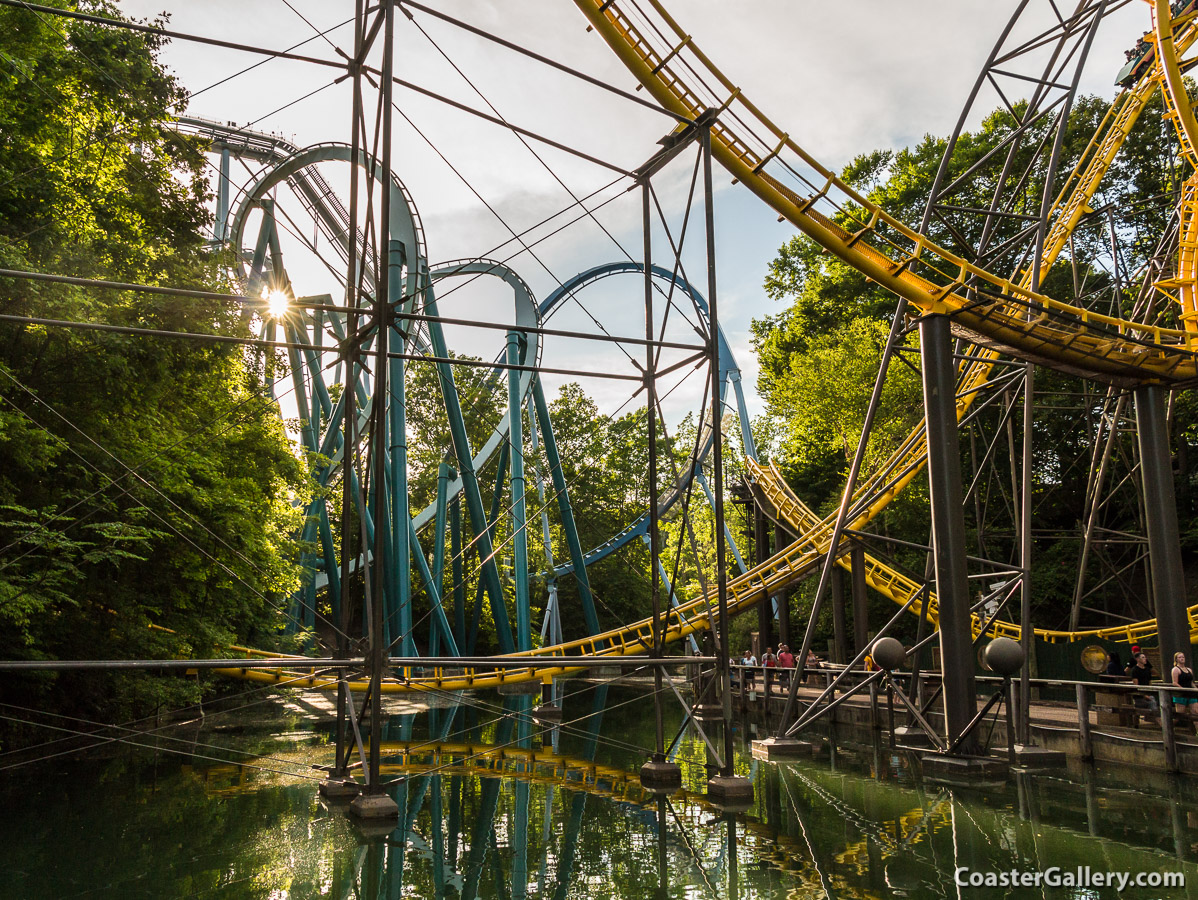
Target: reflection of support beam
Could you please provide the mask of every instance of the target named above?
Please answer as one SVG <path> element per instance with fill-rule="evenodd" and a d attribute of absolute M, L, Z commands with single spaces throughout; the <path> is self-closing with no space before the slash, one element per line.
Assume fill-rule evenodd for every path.
<path fill-rule="evenodd" d="M 1185 583 L 1181 556 L 1168 428 L 1165 412 L 1165 389 L 1157 385 L 1144 385 L 1135 389 L 1135 395 L 1145 514 L 1149 547 L 1149 558 L 1161 655 L 1162 675 L 1168 678 L 1175 652 L 1191 654 L 1190 631 L 1185 602 Z"/>
<path fill-rule="evenodd" d="M 562 838 L 558 857 L 557 874 L 557 883 L 552 900 L 566 900 L 569 894 L 570 883 L 573 875 L 576 851 L 587 797 L 586 793 L 578 792 L 573 797 L 570 816 Z"/>
<path fill-rule="evenodd" d="M 836 894 L 830 876 L 826 873 L 835 869 L 835 861 L 824 861 L 821 865 L 821 854 L 817 851 L 818 844 L 812 841 L 805 824 L 804 817 L 805 806 L 796 799 L 790 788 L 787 777 L 788 771 L 786 767 L 778 767 L 776 771 L 789 800 L 789 809 L 799 827 L 800 833 L 806 846 L 812 862 L 826 896 L 830 900 L 836 900 Z"/>
<path fill-rule="evenodd" d="M 512 788 L 515 795 L 514 828 L 510 836 L 511 843 L 510 850 L 512 854 L 512 900 L 524 900 L 527 896 L 528 870 L 529 794 L 530 786 L 528 782 L 519 779 Z"/>
<path fill-rule="evenodd" d="M 559 845 L 557 861 L 557 882 L 553 895 L 553 900 L 565 900 L 570 892 L 570 884 L 573 873 L 574 863 L 587 795 L 580 791 L 574 794 L 569 820 Z M 605 684 L 598 687 L 595 691 L 587 738 L 581 754 L 584 758 L 593 760 L 596 752 L 599 731 L 602 721 L 609 686 Z"/>
<path fill-rule="evenodd" d="M 469 853 L 465 866 L 464 882 L 461 894 L 462 900 L 477 900 L 482 871 L 494 832 L 496 815 L 502 779 L 496 778 L 484 778 L 480 789 L 478 809 L 471 836 Z M 499 721 L 494 742 L 500 746 L 511 740 L 513 716 L 505 715 Z"/>
<path fill-rule="evenodd" d="M 919 322 L 924 399 L 927 425 L 928 468 L 937 590 L 940 617 L 939 626 L 945 705 L 946 732 L 950 745 L 962 735 L 977 711 L 970 620 L 958 429 L 955 405 L 955 371 L 949 318 L 930 314 Z M 976 750 L 976 740 L 968 738 L 958 745 L 960 753 L 969 754 Z"/>
<path fill-rule="evenodd" d="M 433 869 L 433 876 L 435 900 L 445 900 L 445 873 L 446 869 L 442 811 L 442 775 L 432 776 L 430 802 L 431 824 L 431 862 Z"/>
<path fill-rule="evenodd" d="M 528 870 L 528 848 L 530 793 L 530 783 L 524 779 L 520 779 L 513 785 L 514 799 L 514 826 L 508 834 L 509 850 L 512 855 L 511 884 L 511 900 L 524 900 L 527 896 Z M 518 747 L 529 750 L 532 746 L 532 719 L 531 714 L 532 698 L 527 696 L 513 697 L 518 719 L 517 725 Z M 535 774 L 535 764 L 530 763 L 526 771 L 530 775 Z M 516 409 L 521 409 L 518 403 Z"/>
<path fill-rule="evenodd" d="M 546 789 L 541 832 L 543 843 L 537 882 L 537 895 L 541 897 L 545 896 L 545 887 L 552 846 L 549 836 L 553 834 L 553 810 L 556 797 L 556 785 L 548 785 Z"/>

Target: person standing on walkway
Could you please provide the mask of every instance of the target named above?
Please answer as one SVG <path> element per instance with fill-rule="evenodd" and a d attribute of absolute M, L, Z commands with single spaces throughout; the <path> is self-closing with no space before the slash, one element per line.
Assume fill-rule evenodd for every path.
<path fill-rule="evenodd" d="M 1112 650 L 1109 654 L 1109 662 L 1104 674 L 1107 676 L 1123 677 L 1125 668 L 1120 659 L 1118 652 Z"/>
<path fill-rule="evenodd" d="M 784 670 L 782 677 L 782 685 L 788 689 L 791 676 L 791 671 L 795 665 L 795 659 L 789 648 L 788 644 L 780 644 L 777 656 L 778 667 Z"/>
<path fill-rule="evenodd" d="M 1173 685 L 1184 688 L 1192 688 L 1194 679 L 1192 669 L 1188 667 L 1185 653 L 1179 652 L 1174 655 L 1174 664 L 1171 675 Z M 1179 713 L 1187 713 L 1191 705 L 1198 702 L 1198 697 L 1187 693 L 1173 696 L 1174 708 Z"/>
<path fill-rule="evenodd" d="M 1137 685 L 1144 687 L 1152 684 L 1152 667 L 1145 654 L 1141 652 L 1134 657 L 1133 662 L 1125 669 L 1125 674 L 1135 681 Z M 1146 706 L 1149 717 L 1159 715 L 1159 709 L 1155 696 L 1150 693 L 1136 695 L 1136 704 L 1142 708 Z"/>
<path fill-rule="evenodd" d="M 761 660 L 761 665 L 764 670 L 764 687 L 767 693 L 771 691 L 775 673 L 771 671 L 777 667 L 777 659 L 771 647 L 767 647 L 763 653 Z"/>
<path fill-rule="evenodd" d="M 753 667 L 757 666 L 757 660 L 750 649 L 746 649 L 741 660 L 742 672 L 744 680 L 744 685 L 746 689 L 751 689 L 753 685 L 754 677 Z"/>

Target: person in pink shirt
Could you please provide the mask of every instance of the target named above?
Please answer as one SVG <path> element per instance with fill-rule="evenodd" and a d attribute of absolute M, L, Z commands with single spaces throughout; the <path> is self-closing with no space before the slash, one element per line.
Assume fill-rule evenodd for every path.
<path fill-rule="evenodd" d="M 777 666 L 784 670 L 789 670 L 794 668 L 795 664 L 795 659 L 787 644 L 780 644 L 777 656 Z M 789 671 L 785 671 L 781 676 L 780 681 L 784 687 L 788 687 L 791 675 Z"/>

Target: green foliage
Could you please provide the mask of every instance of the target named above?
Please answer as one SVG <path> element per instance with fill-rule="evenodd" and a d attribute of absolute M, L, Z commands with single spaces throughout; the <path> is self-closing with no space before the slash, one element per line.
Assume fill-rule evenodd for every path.
<path fill-rule="evenodd" d="M 583 550 L 594 548 L 630 525 L 648 508 L 648 454 L 646 421 L 642 411 L 628 413 L 615 419 L 602 415 L 594 401 L 575 383 L 563 385 L 548 405 Z M 648 551 L 642 541 L 633 541 L 618 553 L 590 566 L 588 572 L 602 627 L 610 628 L 651 615 Z M 569 639 L 586 635 L 575 579 L 567 577 L 558 581 L 565 636 Z M 554 558 L 565 563 L 570 557 L 560 525 L 554 524 Z M 658 483 L 663 486 L 673 482 L 664 461 L 668 441 L 658 432 L 663 452 Z"/>
<path fill-rule="evenodd" d="M 262 360 L 249 359 L 233 346 L 6 323 L 0 326 L 0 657 L 82 658 L 207 655 L 233 640 L 270 642 L 281 624 L 277 609 L 296 580 L 290 535 L 298 524 L 292 503 L 306 492 L 304 470 L 294 457 L 264 380 Z M 31 10 L 0 9 L 0 266 L 154 284 L 222 288 L 217 261 L 204 246 L 207 186 L 201 149 L 165 124 L 186 98 L 183 89 L 158 63 L 158 37 L 61 19 Z M 4 314 L 248 337 L 232 304 L 0 278 L 0 309 Z M 137 712 L 160 701 L 175 702 L 195 692 L 189 682 L 140 676 L 108 678 L 60 677 L 56 702 L 82 711 Z M 8 683 L 15 692 L 48 691 L 55 678 Z M 111 4 L 86 1 L 69 7 L 117 17 Z"/>
<path fill-rule="evenodd" d="M 856 449 L 896 302 L 894 297 L 804 237 L 798 235 L 780 248 L 765 277 L 764 290 L 785 308 L 753 323 L 753 342 L 761 364 L 758 387 L 767 407 L 757 431 L 797 494 L 818 511 L 829 512 L 838 502 L 850 458 Z M 1119 269 L 1126 278 L 1153 254 L 1188 166 L 1178 164 L 1174 138 L 1159 96 L 1148 104 L 1090 206 L 1095 210 L 1073 232 L 1069 255 L 1041 275 L 1040 290 L 1051 296 L 1114 314 L 1129 313 L 1138 284 L 1118 292 L 1108 271 L 1113 229 L 1120 245 Z M 1023 278 L 1028 256 L 1001 250 L 1016 242 L 1045 197 L 1044 172 L 1053 145 L 1048 116 L 1034 123 L 1013 153 L 1008 142 L 1026 108 L 991 112 L 974 131 L 962 134 L 944 173 L 941 202 L 927 214 L 927 233 L 944 247 L 1005 277 Z M 1037 370 L 1032 500 L 1038 538 L 1033 549 L 1036 623 L 1052 628 L 1066 625 L 1076 579 L 1078 538 L 1103 388 L 1055 371 Z M 1010 396 L 977 412 L 962 434 L 962 469 L 968 486 L 981 467 L 990 473 L 978 480 L 966 506 L 967 528 L 983 555 L 1018 564 L 1010 445 L 1022 442 L 1021 401 Z M 864 153 L 845 167 L 841 177 L 883 209 L 911 225 L 921 224 L 946 143 L 929 135 L 912 148 Z M 922 416 L 917 344 L 909 336 L 890 365 L 862 473 L 875 472 Z M 929 541 L 926 480 L 918 476 L 871 525 L 879 533 L 922 545 Z M 1172 411 L 1178 435 L 1179 505 L 1187 547 L 1198 545 L 1188 458 L 1198 437 L 1195 402 L 1185 393 L 1177 395 Z M 1058 182 L 1074 168 L 1110 105 L 1096 96 L 1075 102 L 1061 148 Z M 1100 563 L 1089 560 L 1090 584 L 1110 582 L 1098 602 L 1140 615 L 1136 598 L 1127 596 L 1130 576 L 1108 577 L 1134 562 L 1115 549 Z M 1108 490 L 1121 493 L 1104 511 L 1106 527 L 1134 533 L 1142 529 L 1123 467 Z M 880 553 L 922 578 L 926 553 L 894 548 Z M 849 207 L 836 214 L 837 224 L 851 232 L 864 226 L 861 210 Z M 997 200 L 1010 214 L 986 219 L 972 211 L 989 209 Z M 806 586 L 795 592 L 799 611 L 810 606 L 812 591 Z M 822 646 L 831 624 L 821 621 L 817 643 Z M 1176 310 L 1166 310 L 1162 321 L 1175 321 Z M 987 449 L 997 440 L 998 452 L 987 457 Z M 1127 466 L 1116 452 L 1115 468 Z"/>

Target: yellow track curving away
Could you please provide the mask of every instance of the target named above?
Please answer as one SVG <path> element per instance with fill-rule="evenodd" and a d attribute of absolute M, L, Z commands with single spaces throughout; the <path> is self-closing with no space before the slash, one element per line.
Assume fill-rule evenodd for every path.
<path fill-rule="evenodd" d="M 655 50 L 634 22 L 650 20 L 635 0 L 574 0 L 594 28 L 663 107 L 692 118 L 713 106 L 722 114 L 712 133 L 713 155 L 740 181 L 819 244 L 926 313 L 951 313 L 956 328 L 984 348 L 961 368 L 957 405 L 959 421 L 985 386 L 999 351 L 1044 365 L 1118 384 L 1180 381 L 1198 376 L 1198 331 L 1170 329 L 1092 313 L 1030 291 L 1031 266 L 1016 282 L 994 275 L 950 253 L 884 212 L 826 169 L 768 119 L 708 59 L 657 0 L 645 0 L 657 18 L 657 32 L 673 34 L 675 45 Z M 1170 67 L 1198 38 L 1194 15 L 1170 19 L 1167 0 L 1157 0 L 1156 27 L 1170 37 L 1136 84 L 1117 97 L 1051 209 L 1040 265 L 1045 271 L 1056 261 L 1150 97 L 1160 86 L 1184 144 L 1193 115 L 1188 103 L 1176 104 L 1168 82 Z M 383 692 L 451 691 L 537 681 L 586 672 L 569 657 L 619 658 L 647 654 L 651 645 L 651 618 L 589 638 L 506 656 L 512 664 L 505 669 L 426 669 L 384 682 Z M 749 475 L 780 518 L 800 536 L 792 545 L 728 583 L 729 612 L 735 615 L 817 571 L 831 543 L 832 518 L 819 518 L 791 493 L 776 470 L 749 464 Z M 864 479 L 853 496 L 874 498 L 848 525 L 856 530 L 866 527 L 921 470 L 926 459 L 926 440 L 922 423 L 879 470 L 896 475 Z M 296 668 L 282 670 L 220 669 L 219 673 L 251 681 L 325 690 L 337 689 L 337 678 L 304 666 L 298 655 Z M 707 615 L 715 598 L 701 596 L 668 613 L 664 640 L 670 644 L 711 626 Z M 784 150 L 794 155 L 821 179 L 821 187 L 803 198 L 764 170 Z M 897 603 L 907 603 L 920 585 L 872 556 L 867 556 L 867 584 Z M 1055 642 L 1103 638 L 1137 641 L 1156 633 L 1155 619 L 1112 628 L 1073 632 L 1036 629 L 1038 638 Z M 825 199 L 858 212 L 860 229 L 849 233 L 814 208 Z M 562 656 L 562 665 L 553 667 L 519 666 L 521 656 Z M 1019 638 L 1019 625 L 998 620 L 989 626 L 993 634 Z M 982 284 L 988 300 L 968 299 L 964 284 Z M 1193 257 L 1198 262 L 1198 189 L 1195 194 Z M 1188 610 L 1191 631 L 1198 638 L 1197 605 Z M 936 597 L 928 598 L 928 619 L 936 621 Z M 234 648 L 248 656 L 279 656 L 247 648 Z M 351 690 L 364 691 L 368 682 L 353 680 Z M 712 83 L 724 92 L 722 99 L 705 86 Z M 984 623 L 973 617 L 975 634 Z"/>
<path fill-rule="evenodd" d="M 715 81 L 728 95 L 718 106 L 738 113 L 734 122 L 755 124 L 770 136 L 763 142 L 758 134 L 737 133 L 723 121 L 713 129 L 713 153 L 740 180 L 814 240 L 927 312 L 952 312 L 957 323 L 974 315 L 958 292 L 966 273 L 980 276 L 1003 294 L 1034 302 L 1063 316 L 1035 318 L 1021 333 L 1028 341 L 1011 340 L 1005 349 L 1013 355 L 1076 372 L 1071 346 L 1093 320 L 1085 311 L 1032 295 L 1030 266 L 1017 285 L 972 267 L 891 219 L 816 162 L 744 98 L 655 0 L 646 1 L 678 43 L 662 54 L 652 49 L 624 9 L 628 3 L 575 0 L 598 32 L 659 102 L 676 112 L 693 117 L 704 109 L 695 91 L 676 74 L 686 70 L 699 82 Z M 1118 96 L 1049 211 L 1050 228 L 1043 247 L 1041 267 L 1046 270 L 1054 264 L 1149 99 L 1160 86 L 1184 147 L 1198 146 L 1198 129 L 1179 74 L 1178 57 L 1198 39 L 1194 13 L 1172 20 L 1167 0 L 1156 0 L 1155 24 L 1160 52 L 1135 85 Z M 765 469 L 749 463 L 751 477 L 789 527 L 825 554 L 831 539 L 832 518 L 819 519 L 788 490 L 775 468 Z M 862 529 L 918 474 L 926 457 L 926 439 L 922 423 L 879 471 L 902 473 L 887 484 L 867 478 L 854 495 L 875 494 L 875 500 L 848 526 Z M 762 170 L 766 162 L 786 147 L 826 179 L 822 191 L 802 200 Z M 810 209 L 814 202 L 834 191 L 864 211 L 865 225 L 850 235 Z M 918 591 L 918 584 L 871 557 L 866 567 L 869 585 L 902 605 Z M 1113 628 L 1072 632 L 1036 629 L 1037 636 L 1053 642 L 1099 637 L 1137 640 L 1156 632 L 1155 619 Z M 965 365 L 958 392 L 957 415 L 963 418 L 988 378 L 996 352 L 989 350 Z M 909 242 L 906 256 L 890 260 L 889 281 L 876 277 L 879 250 L 864 244 L 878 233 L 879 223 L 886 223 Z M 1013 304 L 975 329 L 982 345 L 997 348 L 1010 339 L 1011 317 L 1026 316 L 1025 305 Z M 1156 371 L 1160 380 L 1194 367 L 1189 335 L 1168 329 L 1176 358 Z M 1198 260 L 1198 209 L 1184 215 L 1179 271 L 1186 272 L 1186 256 Z M 915 256 L 925 263 L 930 255 L 938 260 L 930 271 L 940 274 L 955 267 L 961 275 L 949 284 L 926 277 L 914 291 L 916 278 L 908 264 Z M 990 626 L 996 634 L 1019 638 L 1020 626 L 999 620 Z M 1120 335 L 1145 335 L 1144 327 L 1121 321 L 1114 326 Z M 775 149 L 761 157 L 748 149 L 754 142 L 763 147 L 776 140 Z M 1087 373 L 1103 379 L 1110 371 L 1097 365 Z M 1062 336 L 1067 315 L 1073 318 L 1073 335 Z M 1196 632 L 1197 605 L 1189 610 L 1190 629 Z M 929 599 L 929 618 L 936 619 L 935 597 Z M 1194 277 L 1180 291 L 1194 293 Z M 1060 342 L 1060 347 L 1046 347 L 1044 341 Z M 900 249 L 899 241 L 891 240 L 889 249 Z M 1161 342 L 1166 332 L 1156 332 L 1154 339 Z M 1182 304 L 1183 315 L 1196 307 Z M 975 633 L 983 623 L 974 616 Z M 641 22 L 649 18 L 637 8 Z M 1187 192 L 1198 199 L 1198 188 Z"/>
<path fill-rule="evenodd" d="M 729 172 L 817 243 L 926 313 L 951 313 L 955 327 L 977 343 L 1041 364 L 1118 383 L 1185 380 L 1198 372 L 1187 332 L 1093 313 L 1030 291 L 1026 278 L 1017 283 L 996 275 L 947 251 L 866 199 L 816 160 L 752 104 L 680 28 L 658 0 L 574 0 L 590 22 L 632 73 L 665 108 L 692 118 L 713 107 L 721 113 L 712 133 L 712 151 Z M 819 180 L 810 194 L 802 197 L 764 169 L 786 150 Z M 858 229 L 850 233 L 815 209 L 823 203 L 857 211 Z M 1195 38 L 1192 22 L 1186 19 L 1169 45 L 1170 52 L 1182 53 Z M 1156 73 L 1147 73 L 1132 91 L 1141 108 L 1157 85 Z M 675 45 L 655 48 L 637 21 L 642 22 Z M 970 298 L 966 283 L 983 296 Z M 1131 112 L 1129 128 L 1140 111 Z M 1067 235 L 1077 221 L 1065 224 Z"/>

